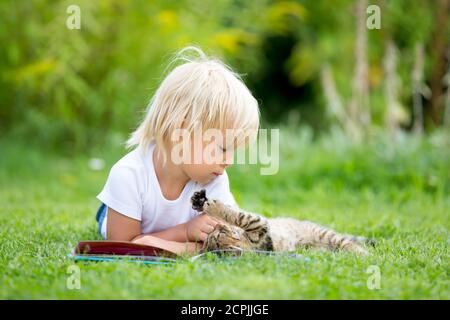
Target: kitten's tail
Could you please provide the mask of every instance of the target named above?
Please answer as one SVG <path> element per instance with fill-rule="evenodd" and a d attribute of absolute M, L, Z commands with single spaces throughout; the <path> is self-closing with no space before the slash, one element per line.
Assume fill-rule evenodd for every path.
<path fill-rule="evenodd" d="M 327 247 L 332 250 L 343 250 L 360 254 L 364 255 L 368 255 L 368 251 L 357 242 L 362 241 L 366 243 L 367 239 L 362 237 L 357 237 L 350 235 L 341 234 L 329 228 L 310 222 L 309 221 L 309 225 L 312 230 L 313 237 L 315 242 L 321 246 Z"/>

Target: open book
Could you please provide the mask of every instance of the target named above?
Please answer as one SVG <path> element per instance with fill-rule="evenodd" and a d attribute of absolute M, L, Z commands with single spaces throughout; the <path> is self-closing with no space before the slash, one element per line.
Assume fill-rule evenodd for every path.
<path fill-rule="evenodd" d="M 168 264 L 174 262 L 181 258 L 185 257 L 164 248 L 121 241 L 80 241 L 72 252 L 71 256 L 77 261 L 124 261 L 137 262 L 147 264 Z M 298 254 L 292 253 L 277 253 L 272 251 L 250 250 L 244 250 L 237 248 L 236 249 L 216 250 L 206 252 L 193 256 L 189 257 L 189 261 L 193 261 L 209 253 L 234 257 L 241 256 L 245 253 L 249 253 L 269 255 L 280 255 L 287 256 L 291 258 L 310 260 Z"/>
<path fill-rule="evenodd" d="M 162 248 L 123 241 L 80 241 L 72 252 L 72 257 L 77 261 L 110 261 L 125 260 L 133 262 L 138 262 L 152 264 L 165 264 L 176 261 L 178 255 L 174 252 Z"/>

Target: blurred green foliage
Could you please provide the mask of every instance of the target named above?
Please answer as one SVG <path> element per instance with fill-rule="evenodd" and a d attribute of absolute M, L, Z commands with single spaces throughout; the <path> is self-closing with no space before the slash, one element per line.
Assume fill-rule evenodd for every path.
<path fill-rule="evenodd" d="M 354 66 L 354 43 L 355 33 L 354 0 L 253 1 L 233 0 L 196 1 L 190 0 L 169 1 L 165 0 L 145 1 L 102 0 L 52 1 L 39 0 L 21 1 L 8 0 L 0 2 L 0 40 L 2 44 L 0 51 L 0 134 L 23 138 L 29 143 L 35 142 L 42 146 L 53 147 L 66 152 L 83 150 L 103 144 L 112 136 L 122 141 L 137 124 L 147 103 L 164 76 L 164 70 L 172 54 L 184 46 L 192 44 L 198 45 L 208 53 L 222 57 L 239 72 L 260 102 L 264 120 L 269 122 L 289 120 L 294 123 L 304 121 L 316 128 L 326 128 L 329 122 L 325 115 L 323 96 L 320 86 L 319 72 L 323 63 L 330 63 L 340 92 L 347 98 L 351 93 L 351 77 Z M 385 105 L 382 95 L 382 77 L 381 62 L 386 37 L 392 37 L 398 45 L 402 56 L 399 73 L 406 86 L 401 93 L 403 103 L 408 106 L 410 102 L 410 72 L 415 42 L 429 43 L 433 26 L 434 2 L 419 0 L 412 3 L 406 0 L 386 1 L 372 1 L 382 7 L 382 30 L 369 30 L 369 81 L 372 92 L 372 110 L 377 124 L 381 123 Z M 71 30 L 66 27 L 67 6 L 77 4 L 81 10 L 81 30 Z"/>

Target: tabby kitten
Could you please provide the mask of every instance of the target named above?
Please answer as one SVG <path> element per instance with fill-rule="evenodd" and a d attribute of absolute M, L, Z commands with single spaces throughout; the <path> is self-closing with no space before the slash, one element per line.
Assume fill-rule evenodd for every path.
<path fill-rule="evenodd" d="M 195 193 L 191 199 L 192 205 L 194 210 L 205 213 L 224 222 L 216 225 L 215 229 L 209 234 L 203 245 L 203 251 L 240 248 L 246 250 L 287 251 L 292 251 L 301 248 L 312 248 L 334 250 L 340 249 L 364 255 L 368 254 L 367 250 L 359 244 L 364 243 L 374 245 L 374 240 L 348 235 L 339 234 L 333 230 L 308 221 L 301 221 L 291 218 L 277 218 L 269 219 L 254 213 L 247 212 L 224 204 L 218 200 L 210 200 L 206 198 L 206 193 L 204 189 Z"/>

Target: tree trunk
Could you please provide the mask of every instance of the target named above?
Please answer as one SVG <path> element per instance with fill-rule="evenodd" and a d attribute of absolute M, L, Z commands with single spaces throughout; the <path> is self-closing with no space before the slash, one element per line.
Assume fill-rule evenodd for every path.
<path fill-rule="evenodd" d="M 414 66 L 412 74 L 413 113 L 414 117 L 413 129 L 416 134 L 422 134 L 423 130 L 423 116 L 422 93 L 422 89 L 424 86 L 423 79 L 424 57 L 424 47 L 422 43 L 417 43 L 415 47 L 415 55 Z"/>
<path fill-rule="evenodd" d="M 447 38 L 448 32 L 448 21 L 450 6 L 450 0 L 437 0 L 437 10 L 436 23 L 431 47 L 434 64 L 431 77 L 431 90 L 432 94 L 431 99 L 431 109 L 430 111 L 432 119 L 435 125 L 441 125 L 441 121 L 443 112 L 443 91 L 442 80 L 445 73 L 445 52 L 448 40 Z"/>
<path fill-rule="evenodd" d="M 364 129 L 369 127 L 371 120 L 369 106 L 368 74 L 367 51 L 367 37 L 366 16 L 367 0 L 357 0 L 356 5 L 356 33 L 355 56 L 355 70 L 352 85 L 352 96 L 349 105 L 349 114 L 352 122 L 358 126 L 361 131 Z M 361 137 L 354 137 L 358 139 Z"/>
<path fill-rule="evenodd" d="M 398 94 L 400 83 L 399 77 L 398 77 L 396 72 L 397 66 L 397 49 L 392 40 L 388 40 L 386 47 L 386 52 L 383 60 L 383 64 L 385 76 L 385 90 L 386 104 L 385 123 L 388 130 L 391 135 L 396 135 L 400 128 L 400 124 L 404 119 L 404 112 L 398 100 Z"/>
<path fill-rule="evenodd" d="M 342 100 L 336 88 L 335 80 L 334 79 L 329 65 L 325 64 L 321 69 L 320 75 L 323 92 L 326 100 L 327 109 L 327 113 L 332 117 L 336 119 L 339 124 L 349 136 L 353 136 L 357 134 L 356 130 L 344 107 Z"/>
<path fill-rule="evenodd" d="M 444 120 L 444 124 L 445 128 L 450 129 L 450 46 L 447 50 L 447 54 L 448 66 L 447 72 L 444 78 L 444 82 L 447 88 L 446 91 L 445 101 Z"/>

